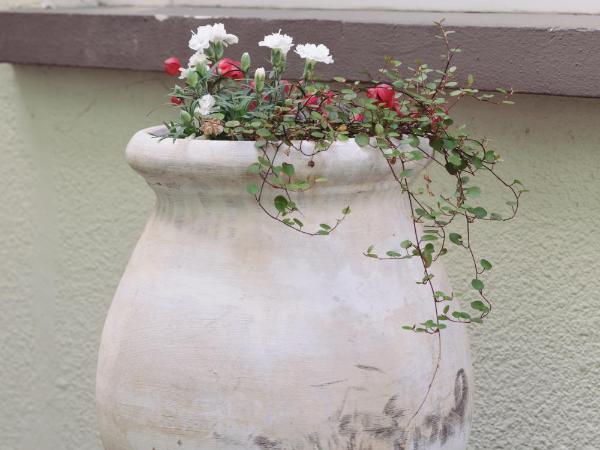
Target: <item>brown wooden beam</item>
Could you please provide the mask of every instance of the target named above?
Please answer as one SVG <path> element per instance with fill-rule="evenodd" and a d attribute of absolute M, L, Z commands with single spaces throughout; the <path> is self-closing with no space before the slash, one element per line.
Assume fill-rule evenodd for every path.
<path fill-rule="evenodd" d="M 241 44 L 229 48 L 227 54 L 237 59 L 242 51 L 249 50 L 255 64 L 266 64 L 267 52 L 256 44 L 265 35 L 280 29 L 294 37 L 296 43 L 313 42 L 324 43 L 330 47 L 336 63 L 329 66 L 319 65 L 320 74 L 325 78 L 342 75 L 350 79 L 364 80 L 377 77 L 377 68 L 382 67 L 384 56 L 395 56 L 410 65 L 418 59 L 438 67 L 443 48 L 439 39 L 435 39 L 436 29 L 432 22 L 442 14 L 369 11 L 317 11 L 205 8 L 92 8 L 75 10 L 0 11 L 0 62 L 102 68 L 159 71 L 166 56 L 177 55 L 184 61 L 191 52 L 187 47 L 190 31 L 200 25 L 220 21 L 224 23 L 229 31 L 239 36 Z M 473 73 L 480 89 L 512 86 L 518 92 L 573 96 L 600 97 L 600 16 L 509 14 L 472 14 L 446 13 L 446 27 L 455 31 L 451 42 L 462 49 L 455 62 L 463 74 Z M 290 54 L 290 78 L 301 75 L 301 60 Z M 362 71 L 371 68 L 371 77 Z"/>

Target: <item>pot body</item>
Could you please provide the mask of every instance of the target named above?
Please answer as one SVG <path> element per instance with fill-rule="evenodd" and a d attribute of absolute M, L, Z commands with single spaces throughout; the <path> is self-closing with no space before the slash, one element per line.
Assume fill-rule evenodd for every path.
<path fill-rule="evenodd" d="M 472 380 L 465 327 L 450 324 L 439 337 L 403 331 L 400 326 L 436 317 L 429 287 L 414 283 L 424 275 L 420 260 L 380 261 L 361 255 L 371 243 L 383 253 L 414 235 L 406 197 L 398 189 L 383 158 L 376 150 L 359 148 L 351 140 L 315 156 L 313 168 L 294 151 L 279 158 L 295 164 L 299 175 L 327 176 L 327 183 L 299 195 L 298 200 L 306 230 L 325 222 L 333 225 L 347 204 L 353 211 L 330 236 L 306 236 L 265 216 L 244 187 L 252 178 L 245 169 L 257 158 L 253 143 L 153 139 L 145 129 L 133 137 L 126 152 L 130 163 L 157 193 L 157 203 L 126 269 L 111 306 L 103 331 L 97 374 L 97 404 L 102 441 L 106 450 L 333 450 L 466 449 L 470 425 Z M 442 267 L 433 265 L 435 288 L 451 292 Z M 439 357 L 439 370 L 431 382 Z"/>

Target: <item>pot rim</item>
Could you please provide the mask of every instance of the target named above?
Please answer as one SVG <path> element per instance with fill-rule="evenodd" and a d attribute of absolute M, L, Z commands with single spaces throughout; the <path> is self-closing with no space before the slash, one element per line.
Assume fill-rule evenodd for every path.
<path fill-rule="evenodd" d="M 248 173 L 248 167 L 257 161 L 260 150 L 256 148 L 253 141 L 206 140 L 186 138 L 173 140 L 168 138 L 161 140 L 155 136 L 162 130 L 166 130 L 164 126 L 155 126 L 139 130 L 129 141 L 126 152 L 127 160 L 131 167 L 149 181 L 156 181 L 183 176 L 189 179 L 201 179 L 205 182 L 234 177 L 247 181 L 257 176 Z M 314 167 L 307 164 L 314 149 L 314 141 L 295 141 L 302 144 L 303 153 L 296 150 L 286 152 L 284 147 L 278 154 L 276 164 L 286 162 L 295 165 L 297 178 L 313 176 L 327 178 L 327 185 L 335 184 L 376 183 L 393 178 L 386 160 L 378 149 L 370 146 L 360 147 L 353 138 L 346 141 L 334 141 L 326 151 L 321 151 L 313 155 Z M 413 168 L 415 174 L 430 162 L 429 157 L 421 160 L 409 162 L 406 168 Z M 433 151 L 426 140 L 422 139 L 422 149 L 428 153 Z M 408 152 L 415 149 L 407 144 L 402 144 L 399 148 L 405 147 Z M 400 165 L 397 170 L 402 170 Z"/>

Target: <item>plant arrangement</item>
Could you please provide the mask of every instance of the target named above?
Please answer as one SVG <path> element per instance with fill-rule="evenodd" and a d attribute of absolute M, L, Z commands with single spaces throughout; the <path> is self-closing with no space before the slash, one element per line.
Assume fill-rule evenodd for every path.
<path fill-rule="evenodd" d="M 515 217 L 524 188 L 519 180 L 508 181 L 496 172 L 500 157 L 488 144 L 487 140 L 471 136 L 461 127 L 455 126 L 450 112 L 460 100 L 468 97 L 485 102 L 510 104 L 511 90 L 498 89 L 499 94 L 482 93 L 473 87 L 474 79 L 470 74 L 460 87 L 452 57 L 461 49 L 451 47 L 448 37 L 451 33 L 439 22 L 439 37 L 445 48 L 442 69 L 435 69 L 426 64 L 409 66 L 388 57 L 376 80 L 366 83 L 336 77 L 329 83 L 318 80 L 316 70 L 318 64 L 331 64 L 335 61 L 324 44 L 295 44 L 294 55 L 305 60 L 301 79 L 284 78 L 294 39 L 280 31 L 264 37 L 257 45 L 271 48 L 270 67 L 251 69 L 251 56 L 246 52 L 237 60 L 224 57 L 225 49 L 239 41 L 235 35 L 227 33 L 223 24 L 200 26 L 190 39 L 189 46 L 194 52 L 185 68 L 175 56 L 165 60 L 165 72 L 182 80 L 170 92 L 171 102 L 179 111 L 178 119 L 165 124 L 167 132 L 159 138 L 253 141 L 258 152 L 258 160 L 247 169 L 257 178 L 247 189 L 258 205 L 269 217 L 297 232 L 312 236 L 326 236 L 335 231 L 351 211 L 350 206 L 343 208 L 335 223 L 322 223 L 317 230 L 307 230 L 300 218 L 296 194 L 311 189 L 327 181 L 313 177 L 299 179 L 293 164 L 285 161 L 286 153 L 298 152 L 305 156 L 307 165 L 313 167 L 315 154 L 330 151 L 333 142 L 353 139 L 358 146 L 370 148 L 384 159 L 399 189 L 409 197 L 414 233 L 398 243 L 398 247 L 379 254 L 372 245 L 364 253 L 368 258 L 392 260 L 420 259 L 423 271 L 417 282 L 430 287 L 433 314 L 419 323 L 403 325 L 407 330 L 439 336 L 448 323 L 481 323 L 491 311 L 492 304 L 484 283 L 485 274 L 492 269 L 492 262 L 476 254 L 471 231 L 475 223 L 508 221 Z M 436 290 L 430 266 L 452 249 L 465 251 L 472 276 L 469 291 L 476 298 L 466 299 L 470 308 L 461 307 L 454 293 Z M 476 183 L 482 175 L 490 175 L 511 196 L 506 214 L 490 211 L 480 203 L 481 189 Z M 424 175 L 420 183 L 408 182 L 412 171 L 406 167 L 409 162 L 430 159 L 450 181 L 451 189 L 436 189 L 430 175 Z M 277 190 L 273 203 L 265 204 L 266 189 Z M 310 152 L 302 147 L 310 141 Z"/>

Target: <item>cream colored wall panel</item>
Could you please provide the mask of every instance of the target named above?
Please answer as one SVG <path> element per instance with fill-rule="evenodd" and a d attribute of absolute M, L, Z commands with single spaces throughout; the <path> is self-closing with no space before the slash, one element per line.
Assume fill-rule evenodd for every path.
<path fill-rule="evenodd" d="M 143 180 L 128 167 L 123 152 L 132 133 L 141 128 L 159 123 L 171 110 L 160 107 L 171 81 L 160 74 L 125 71 L 0 66 L 0 171 L 3 189 L 0 205 L 0 343 L 0 450 L 100 450 L 96 427 L 94 389 L 97 352 L 103 321 L 116 286 L 153 204 L 153 197 Z M 600 207 L 599 185 L 600 99 L 530 96 L 518 96 L 515 106 L 497 107 L 478 103 L 465 105 L 456 111 L 460 121 L 467 121 L 474 132 L 491 138 L 506 160 L 503 171 L 525 181 L 531 192 L 523 198 L 523 211 L 517 221 L 505 227 L 477 227 L 475 233 L 494 267 L 488 284 L 495 292 L 495 309 L 488 323 L 471 331 L 474 378 L 474 409 L 470 450 L 512 449 L 595 450 L 600 439 L 595 413 L 600 410 L 600 398 L 596 392 L 600 379 L 600 331 L 597 325 L 600 316 L 593 303 L 600 286 L 597 274 L 600 243 L 594 234 Z M 445 263 L 455 287 L 465 285 L 455 259 Z M 483 184 L 484 195 L 493 184 Z M 486 239 L 496 233 L 500 239 Z"/>

